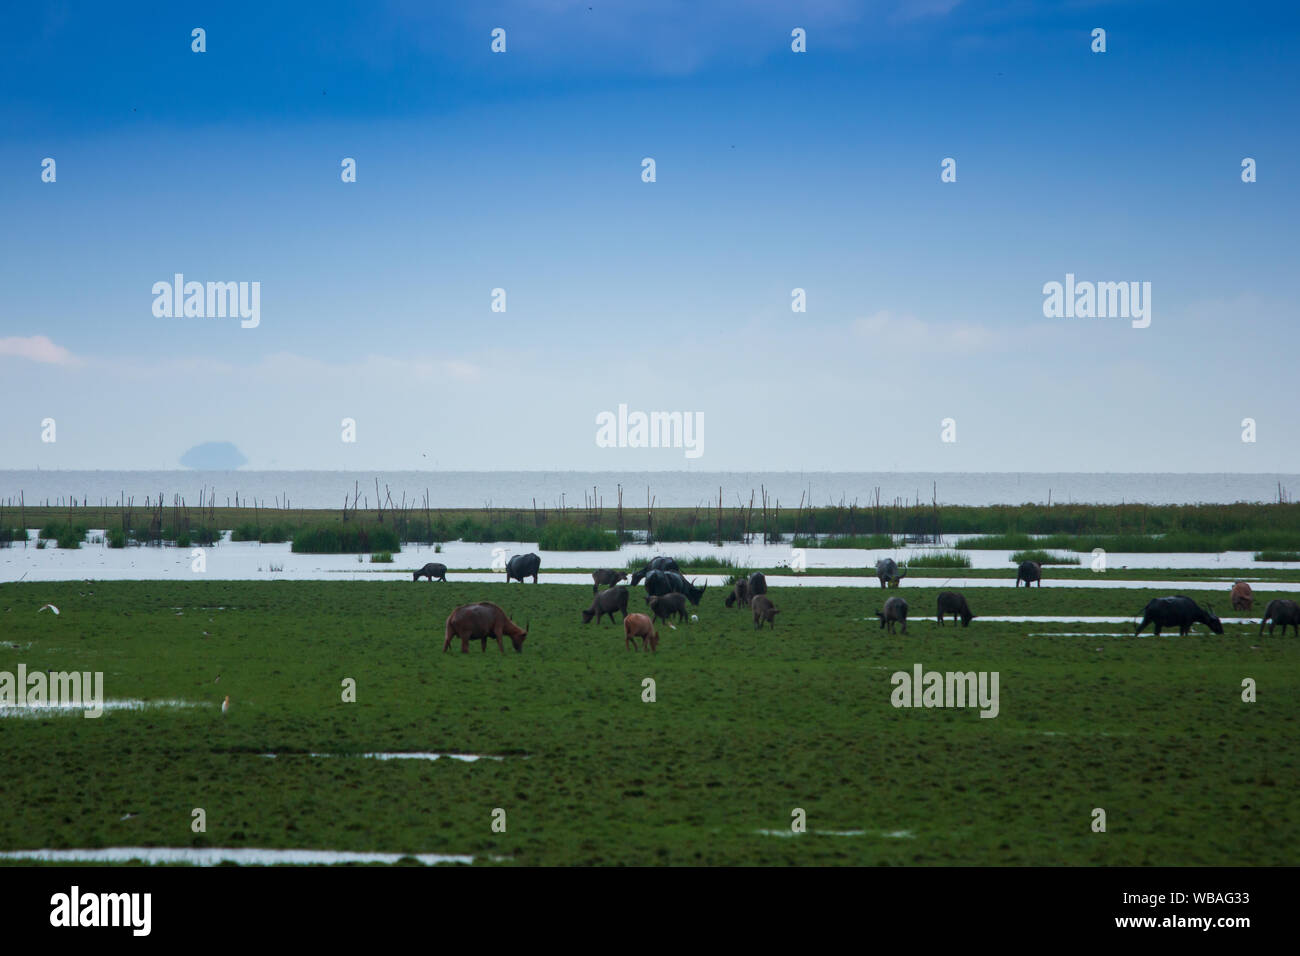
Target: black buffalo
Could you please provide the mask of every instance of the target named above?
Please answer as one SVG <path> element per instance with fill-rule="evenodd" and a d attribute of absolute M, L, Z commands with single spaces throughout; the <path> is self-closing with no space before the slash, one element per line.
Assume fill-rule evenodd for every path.
<path fill-rule="evenodd" d="M 907 630 L 907 619 L 909 608 L 907 603 L 903 598 L 892 597 L 885 601 L 883 610 L 875 612 L 880 620 L 882 630 L 887 627 L 889 633 L 894 633 L 896 624 L 901 623 L 902 632 L 905 634 Z"/>
<path fill-rule="evenodd" d="M 1154 632 L 1157 637 L 1165 627 L 1178 627 L 1181 636 L 1186 636 L 1191 626 L 1196 623 L 1206 624 L 1214 634 L 1223 634 L 1224 630 L 1219 618 L 1215 616 L 1209 605 L 1202 607 L 1189 597 L 1180 595 L 1153 599 L 1145 606 L 1143 619 L 1134 632 L 1136 637 L 1148 623 L 1154 624 Z"/>
<path fill-rule="evenodd" d="M 1041 563 L 1030 561 L 1024 561 L 1019 564 L 1017 575 L 1016 586 L 1018 588 L 1021 581 L 1025 582 L 1026 587 L 1031 586 L 1032 582 L 1038 582 L 1038 587 L 1041 588 Z"/>
<path fill-rule="evenodd" d="M 658 556 L 651 559 L 644 568 L 634 573 L 630 581 L 630 586 L 636 586 L 652 571 L 670 571 L 680 573 L 680 569 L 674 558 L 665 556 Z"/>
<path fill-rule="evenodd" d="M 1275 626 L 1280 624 L 1283 628 L 1283 637 L 1288 626 L 1292 626 L 1295 630 L 1296 635 L 1300 637 L 1300 606 L 1295 601 L 1284 599 L 1276 599 L 1269 602 L 1260 624 L 1260 635 L 1262 635 L 1265 622 L 1270 622 L 1269 633 L 1271 637 Z"/>
<path fill-rule="evenodd" d="M 593 593 L 596 593 L 602 585 L 611 587 L 617 585 L 622 579 L 627 577 L 627 573 L 608 569 L 601 569 L 592 572 L 593 584 Z"/>
<path fill-rule="evenodd" d="M 527 576 L 533 576 L 534 583 L 538 583 L 538 573 L 540 566 L 540 557 L 534 553 L 529 553 L 522 555 L 517 555 L 510 558 L 506 565 L 507 583 L 516 578 L 522 583 Z"/>
<path fill-rule="evenodd" d="M 418 581 L 422 576 L 427 577 L 431 583 L 435 578 L 446 583 L 446 575 L 447 569 L 444 564 L 431 562 L 427 564 L 422 568 L 413 572 L 413 581 Z"/>
<path fill-rule="evenodd" d="M 748 592 L 751 598 L 756 595 L 767 594 L 767 587 L 765 575 L 761 572 L 755 572 L 748 578 Z"/>
<path fill-rule="evenodd" d="M 880 581 L 881 587 L 897 587 L 902 577 L 906 576 L 906 569 L 900 570 L 896 562 L 891 558 L 879 559 L 876 565 L 876 575 Z"/>
<path fill-rule="evenodd" d="M 599 624 L 602 616 L 608 614 L 612 624 L 615 611 L 620 611 L 626 620 L 627 614 L 628 588 L 624 586 L 616 586 L 599 593 L 595 596 L 590 607 L 582 612 L 583 623 L 589 623 L 594 617 Z"/>
<path fill-rule="evenodd" d="M 692 582 L 688 582 L 680 573 L 660 570 L 650 570 L 645 576 L 645 585 L 648 596 L 657 596 L 672 593 L 684 594 L 693 605 L 698 605 L 707 587 L 698 587 Z"/>
<path fill-rule="evenodd" d="M 956 619 L 960 618 L 963 627 L 967 627 L 974 616 L 971 612 L 964 596 L 959 592 L 944 591 L 938 595 L 937 608 L 938 622 L 942 627 L 945 613 L 950 614 Z"/>

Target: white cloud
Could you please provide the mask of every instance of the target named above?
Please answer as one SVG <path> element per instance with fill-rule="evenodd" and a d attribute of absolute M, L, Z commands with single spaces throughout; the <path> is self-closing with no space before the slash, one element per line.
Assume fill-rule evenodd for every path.
<path fill-rule="evenodd" d="M 993 333 L 985 326 L 964 322 L 929 323 L 909 315 L 902 315 L 883 310 L 871 316 L 855 320 L 854 327 L 856 332 L 878 344 L 910 349 L 934 349 L 963 352 L 985 348 L 994 342 Z"/>
<path fill-rule="evenodd" d="M 80 365 L 82 361 L 65 348 L 56 344 L 43 334 L 29 337 L 16 337 L 0 338 L 0 356 L 10 356 L 22 358 L 41 363 L 68 366 Z"/>

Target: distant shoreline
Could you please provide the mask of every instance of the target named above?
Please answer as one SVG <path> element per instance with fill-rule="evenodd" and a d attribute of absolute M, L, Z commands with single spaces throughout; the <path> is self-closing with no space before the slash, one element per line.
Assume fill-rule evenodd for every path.
<path fill-rule="evenodd" d="M 1023 506 L 1033 504 L 1147 505 L 1265 503 L 1289 500 L 1300 484 L 1300 474 L 1277 473 L 1033 472 L 882 472 L 508 471 L 329 471 L 53 470 L 0 470 L 0 503 L 8 507 L 19 503 L 65 505 L 70 497 L 88 505 L 110 505 L 133 498 L 138 505 L 161 494 L 168 504 L 179 494 L 191 508 L 212 498 L 219 507 L 256 502 L 258 507 L 335 510 L 359 496 L 363 507 L 373 507 L 376 497 L 410 505 L 451 510 L 616 507 L 621 484 L 624 509 L 717 507 L 720 488 L 724 508 L 736 508 L 767 495 L 771 504 L 787 508 L 909 503 L 938 501 L 940 506 Z"/>

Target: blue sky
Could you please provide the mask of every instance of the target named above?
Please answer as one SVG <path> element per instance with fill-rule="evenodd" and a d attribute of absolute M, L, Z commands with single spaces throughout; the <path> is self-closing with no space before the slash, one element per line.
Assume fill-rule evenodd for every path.
<path fill-rule="evenodd" d="M 130 10 L 53 3 L 6 9 L 0 38 L 0 379 L 6 400 L 0 442 L 7 467 L 169 468 L 201 441 L 233 441 L 256 468 L 781 469 L 1297 471 L 1294 362 L 1300 342 L 1292 277 L 1297 259 L 1297 18 L 1283 5 L 893 1 L 874 3 L 549 3 L 139 5 Z M 1134 330 L 1126 319 L 1045 319 L 1042 286 L 1070 272 L 1082 279 L 1152 283 L 1152 326 Z M 154 317 L 152 285 L 180 271 L 192 280 L 261 282 L 261 321 Z M 703 414 L 705 452 L 596 446 L 596 415 L 619 407 Z M 341 158 L 357 159 L 357 183 L 340 182 Z M 808 53 L 790 51 L 791 28 L 806 28 Z M 1242 157 L 1257 159 L 1258 182 L 1240 181 Z M 940 183 L 942 158 L 957 159 L 957 182 Z M 492 28 L 507 30 L 507 53 L 489 51 Z M 793 287 L 806 289 L 808 312 L 790 312 Z M 207 53 L 191 52 L 191 28 L 206 29 Z M 357 442 L 340 441 L 342 417 L 357 420 Z M 490 312 L 491 289 L 506 289 L 507 312 Z M 641 158 L 656 159 L 657 182 L 641 182 Z M 1090 51 L 1092 28 L 1107 30 L 1107 52 Z M 41 182 L 42 158 L 57 160 L 57 182 Z M 941 419 L 955 418 L 957 442 L 941 442 Z M 1257 420 L 1257 442 L 1240 441 L 1244 417 Z M 43 419 L 57 421 L 57 442 L 41 442 Z"/>

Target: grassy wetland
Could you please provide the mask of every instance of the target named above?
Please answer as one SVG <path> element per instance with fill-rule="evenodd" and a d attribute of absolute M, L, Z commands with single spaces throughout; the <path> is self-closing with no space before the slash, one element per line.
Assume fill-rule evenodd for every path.
<path fill-rule="evenodd" d="M 32 769 L 0 779 L 0 846 L 7 850 L 123 846 L 305 848 L 475 855 L 476 864 L 1288 864 L 1300 833 L 1292 796 L 1300 782 L 1300 642 L 1235 620 L 1221 600 L 1226 634 L 1132 638 L 1132 624 L 993 622 L 978 616 L 1028 615 L 1133 616 L 1161 590 L 1090 591 L 1050 580 L 1044 589 L 964 588 L 976 618 L 968 629 L 913 619 L 905 633 L 888 634 L 872 615 L 886 596 L 877 590 L 785 587 L 774 576 L 769 593 L 781 611 L 775 628 L 755 632 L 749 611 L 725 609 L 721 589 L 709 589 L 692 624 L 661 626 L 658 654 L 624 650 L 621 625 L 580 623 L 590 586 L 409 582 L 77 582 L 0 584 L 0 670 L 102 670 L 108 699 L 187 702 L 196 706 L 107 712 L 102 716 L 0 717 L 8 765 Z M 973 709 L 892 707 L 890 674 L 925 669 L 1000 672 L 1000 711 L 994 720 Z M 442 652 L 443 621 L 454 604 L 491 599 L 531 630 L 522 652 Z M 501 760 L 375 760 L 359 755 L 376 752 L 446 752 L 497 756 Z M 888 593 L 910 601 L 913 617 L 933 616 L 937 590 L 905 586 Z M 794 807 L 806 810 L 809 832 L 796 840 L 788 835 Z M 1107 810 L 1108 832 L 1090 832 L 1093 807 Z M 1242 703 L 1242 679 L 1258 682 L 1258 702 Z M 195 807 L 206 810 L 207 833 L 189 829 Z M 506 833 L 489 827 L 495 807 L 507 812 Z M 340 699 L 344 678 L 356 680 L 356 703 Z M 642 701 L 644 679 L 655 680 L 656 701 Z M 1255 613 L 1274 593 L 1258 585 Z M 632 590 L 629 610 L 644 610 L 640 589 Z"/>

